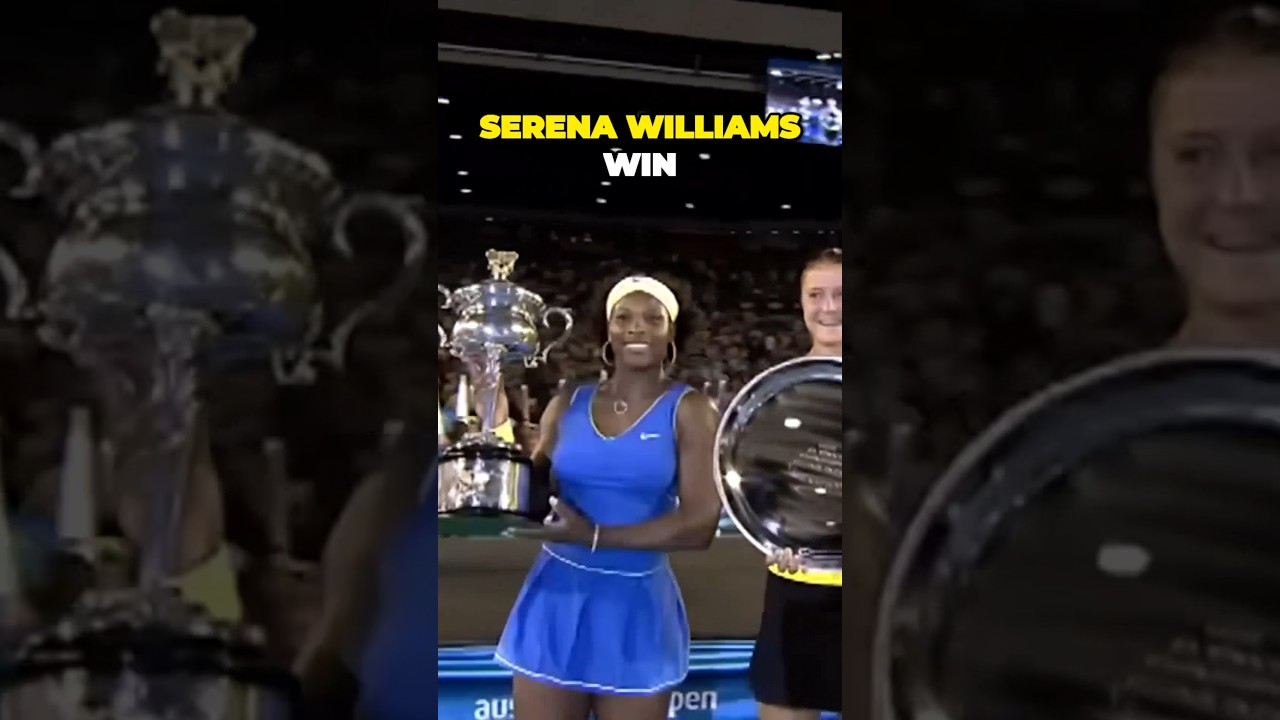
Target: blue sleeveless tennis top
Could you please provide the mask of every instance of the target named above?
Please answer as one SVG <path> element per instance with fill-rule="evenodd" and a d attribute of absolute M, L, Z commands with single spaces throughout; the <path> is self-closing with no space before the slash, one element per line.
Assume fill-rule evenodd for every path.
<path fill-rule="evenodd" d="M 381 560 L 381 572 L 377 613 L 360 661 L 360 707 L 366 720 L 418 720 L 435 717 L 437 712 L 438 614 L 438 534 L 436 504 L 436 459 L 433 455 L 426 477 L 428 484 L 427 491 L 413 514 L 393 537 Z"/>
<path fill-rule="evenodd" d="M 665 554 L 657 551 L 586 547 L 573 544 L 546 544 L 533 566 L 512 610 L 494 658 L 519 675 L 575 691 L 597 694 L 646 695 L 662 692 L 681 683 L 688 674 L 690 634 L 683 601 Z M 590 413 L 595 388 L 578 388 L 560 421 L 552 465 L 560 498 L 601 526 L 623 526 L 648 522 L 671 512 L 677 506 L 678 476 L 677 408 L 688 387 L 677 386 L 664 393 L 633 426 L 612 439 L 600 433 Z"/>
<path fill-rule="evenodd" d="M 560 423 L 557 442 L 552 454 L 552 467 L 558 486 L 560 499 L 571 504 L 597 525 L 612 526 L 642 523 L 661 517 L 674 509 L 677 499 L 676 415 L 679 402 L 690 387 L 678 385 L 666 391 L 628 430 L 613 438 L 605 437 L 598 429 L 590 412 L 597 387 L 583 387 L 576 390 Z M 621 549 L 591 549 L 580 545 L 552 544 L 547 547 L 556 556 L 594 568 L 633 572 L 649 571 L 665 563 L 666 555 L 662 552 Z"/>

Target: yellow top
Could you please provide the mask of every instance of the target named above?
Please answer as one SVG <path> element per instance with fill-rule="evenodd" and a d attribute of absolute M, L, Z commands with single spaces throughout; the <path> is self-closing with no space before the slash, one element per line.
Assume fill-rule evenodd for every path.
<path fill-rule="evenodd" d="M 492 430 L 498 438 L 504 441 L 512 444 L 516 444 L 516 440 L 513 422 L 509 419 L 496 427 Z M 446 420 L 443 408 L 438 407 L 438 423 L 439 435 L 444 436 L 446 425 Z"/>
<path fill-rule="evenodd" d="M 784 579 L 803 584 L 836 587 L 842 587 L 842 572 L 828 571 L 819 572 L 809 571 L 794 573 L 787 573 L 774 564 L 768 567 L 772 573 Z"/>
<path fill-rule="evenodd" d="M 238 588 L 229 548 L 224 544 L 210 557 L 174 580 L 183 598 L 189 602 L 203 606 L 215 619 L 230 622 L 240 622 L 243 618 L 243 607 Z"/>
<path fill-rule="evenodd" d="M 494 432 L 497 437 L 510 444 L 515 444 L 516 442 L 513 424 L 509 419 L 500 425 L 494 428 Z"/>
<path fill-rule="evenodd" d="M 229 548 L 224 543 L 218 550 L 203 561 L 183 574 L 171 580 L 169 584 L 177 589 L 184 601 L 204 607 L 214 619 L 235 623 L 243 620 L 243 606 L 239 591 L 237 578 Z M 127 552 L 127 544 L 122 538 L 107 536 L 94 540 L 95 554 L 123 554 Z"/>

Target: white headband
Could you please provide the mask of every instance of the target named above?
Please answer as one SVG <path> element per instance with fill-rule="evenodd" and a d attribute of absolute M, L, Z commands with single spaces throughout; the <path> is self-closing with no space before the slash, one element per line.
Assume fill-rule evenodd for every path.
<path fill-rule="evenodd" d="M 613 310 L 624 297 L 637 292 L 646 294 L 657 300 L 663 307 L 673 322 L 677 319 L 680 309 L 679 303 L 674 292 L 666 285 L 657 279 L 646 276 L 631 276 L 619 281 L 610 291 L 607 296 L 605 311 L 607 320 L 611 318 Z"/>

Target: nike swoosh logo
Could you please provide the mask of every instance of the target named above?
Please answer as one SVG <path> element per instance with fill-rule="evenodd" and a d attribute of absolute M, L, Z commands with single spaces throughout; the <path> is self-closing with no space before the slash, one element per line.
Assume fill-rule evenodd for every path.
<path fill-rule="evenodd" d="M 641 433 L 640 438 L 641 440 L 645 440 L 656 439 L 662 436 L 658 434 L 645 433 Z"/>

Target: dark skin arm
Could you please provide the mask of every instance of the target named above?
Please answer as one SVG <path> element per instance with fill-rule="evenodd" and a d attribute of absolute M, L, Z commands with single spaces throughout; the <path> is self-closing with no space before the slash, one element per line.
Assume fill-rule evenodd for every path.
<path fill-rule="evenodd" d="M 551 456 L 558 441 L 558 435 L 560 420 L 572 397 L 562 393 L 553 398 L 548 404 L 540 419 L 536 442 L 530 456 L 533 463 L 535 476 L 546 481 L 555 493 L 554 481 L 551 472 Z"/>
<path fill-rule="evenodd" d="M 719 415 L 712 401 L 706 395 L 690 392 L 681 400 L 677 413 L 677 427 L 679 504 L 675 510 L 651 521 L 629 525 L 599 527 L 597 540 L 595 525 L 564 502 L 555 506 L 559 523 L 533 532 L 538 537 L 554 542 L 570 542 L 590 546 L 595 542 L 596 547 L 664 551 L 698 550 L 707 548 L 714 538 L 720 517 L 721 508 L 714 471 L 714 444 Z"/>
<path fill-rule="evenodd" d="M 339 519 L 324 549 L 322 560 L 322 607 L 320 617 L 294 662 L 293 669 L 300 682 L 305 709 L 320 708 L 337 704 L 352 705 L 351 676 L 348 659 L 356 656 L 376 604 L 377 562 L 379 547 L 377 528 L 387 481 L 379 476 L 366 480 L 355 492 Z"/>
<path fill-rule="evenodd" d="M 322 557 L 323 597 L 320 618 L 295 661 L 293 669 L 300 681 L 307 717 L 342 716 L 334 708 L 351 705 L 354 699 L 353 664 L 362 652 L 378 603 L 380 559 L 393 533 L 418 504 L 416 479 L 398 472 L 394 467 L 365 480 L 355 491 L 329 537 Z"/>

